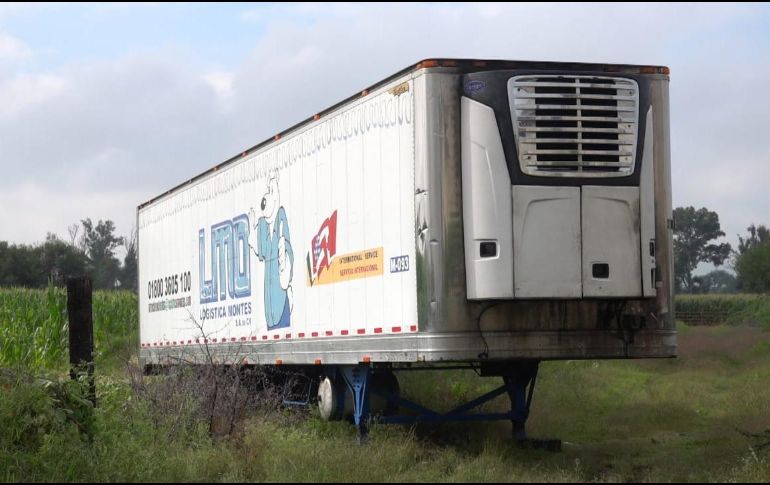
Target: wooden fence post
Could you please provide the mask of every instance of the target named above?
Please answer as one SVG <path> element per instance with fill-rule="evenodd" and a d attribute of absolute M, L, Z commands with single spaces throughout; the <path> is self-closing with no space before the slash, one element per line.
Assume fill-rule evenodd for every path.
<path fill-rule="evenodd" d="M 68 278 L 67 285 L 67 304 L 69 332 L 69 354 L 71 367 L 70 374 L 72 379 L 77 379 L 79 372 L 88 371 L 90 401 L 96 406 L 96 397 L 94 375 L 93 350 L 92 283 L 91 279 L 87 277 Z"/>

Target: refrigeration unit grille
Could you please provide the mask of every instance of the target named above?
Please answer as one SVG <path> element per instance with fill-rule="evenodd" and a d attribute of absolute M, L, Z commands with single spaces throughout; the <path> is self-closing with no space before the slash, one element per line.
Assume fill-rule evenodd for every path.
<path fill-rule="evenodd" d="M 508 83 L 509 100 L 520 167 L 525 174 L 539 176 L 594 177 L 618 177 L 633 174 L 635 160 L 639 109 L 638 85 L 633 79 L 582 75 L 522 75 L 511 78 Z"/>

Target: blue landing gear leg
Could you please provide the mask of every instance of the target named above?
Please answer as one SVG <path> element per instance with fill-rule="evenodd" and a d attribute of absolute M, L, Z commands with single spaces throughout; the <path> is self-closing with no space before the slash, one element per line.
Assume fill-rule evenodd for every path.
<path fill-rule="evenodd" d="M 354 366 L 341 366 L 339 369 L 345 382 L 352 393 L 354 400 L 354 419 L 357 429 L 358 444 L 365 444 L 368 440 L 368 426 L 370 418 L 370 384 L 371 370 L 368 365 L 358 365 Z"/>
<path fill-rule="evenodd" d="M 505 387 L 511 402 L 512 437 L 514 442 L 522 446 L 551 451 L 561 451 L 561 440 L 537 440 L 529 439 L 526 432 L 526 422 L 528 418 L 539 366 L 539 361 L 523 361 L 512 366 L 502 375 Z"/>
<path fill-rule="evenodd" d="M 526 428 L 525 426 L 529 415 L 529 411 L 534 391 L 535 383 L 539 365 L 538 361 L 531 362 L 523 362 L 512 367 L 508 372 L 502 376 L 511 404 L 512 437 L 514 441 L 521 442 L 527 440 Z"/>

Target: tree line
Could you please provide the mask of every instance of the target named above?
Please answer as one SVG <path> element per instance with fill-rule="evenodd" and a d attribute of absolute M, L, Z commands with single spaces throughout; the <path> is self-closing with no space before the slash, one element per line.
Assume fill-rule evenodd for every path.
<path fill-rule="evenodd" d="M 747 234 L 738 236 L 738 244 L 736 249 L 726 242 L 716 242 L 726 234 L 721 230 L 718 214 L 703 207 L 699 209 L 690 206 L 676 208 L 673 213 L 674 221 L 674 236 L 675 284 L 677 292 L 690 293 L 707 293 L 716 292 L 727 293 L 739 291 L 762 293 L 770 292 L 770 231 L 766 226 L 751 224 L 747 229 Z M 711 263 L 716 267 L 725 266 L 732 267 L 736 274 L 720 269 L 716 269 L 704 275 L 694 275 L 695 269 L 702 263 Z"/>
<path fill-rule="evenodd" d="M 69 240 L 63 240 L 53 233 L 48 233 L 43 243 L 34 245 L 16 244 L 0 241 L 0 286 L 18 286 L 34 288 L 43 287 L 51 282 L 56 285 L 63 285 L 69 277 L 87 275 L 91 277 L 95 289 L 113 289 L 118 288 L 135 290 L 137 286 L 137 257 L 136 230 L 129 237 L 122 237 L 115 235 L 115 226 L 112 220 L 98 221 L 95 225 L 89 217 L 69 227 Z M 116 255 L 116 250 L 122 246 L 125 247 L 126 253 L 122 262 Z"/>

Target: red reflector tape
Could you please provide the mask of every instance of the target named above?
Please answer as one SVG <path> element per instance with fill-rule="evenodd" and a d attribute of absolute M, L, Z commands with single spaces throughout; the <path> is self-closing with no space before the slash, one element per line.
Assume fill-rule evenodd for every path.
<path fill-rule="evenodd" d="M 396 327 L 392 327 L 392 332 L 396 333 L 401 332 L 401 327 L 399 326 L 394 326 Z"/>
<path fill-rule="evenodd" d="M 365 334 L 365 329 L 357 329 L 357 334 Z"/>
<path fill-rule="evenodd" d="M 417 331 L 417 327 L 416 325 L 412 325 L 411 327 L 410 325 L 410 330 L 411 332 L 415 332 Z"/>
<path fill-rule="evenodd" d="M 340 334 L 344 336 L 349 334 L 349 331 L 347 330 L 342 330 Z"/>
<path fill-rule="evenodd" d="M 318 337 L 318 332 L 312 332 L 311 335 L 313 337 Z"/>
<path fill-rule="evenodd" d="M 325 334 L 327 336 L 333 336 L 333 332 L 331 331 L 326 331 Z"/>
<path fill-rule="evenodd" d="M 375 328 L 374 331 L 375 334 L 379 334 L 382 333 L 382 328 Z"/>

